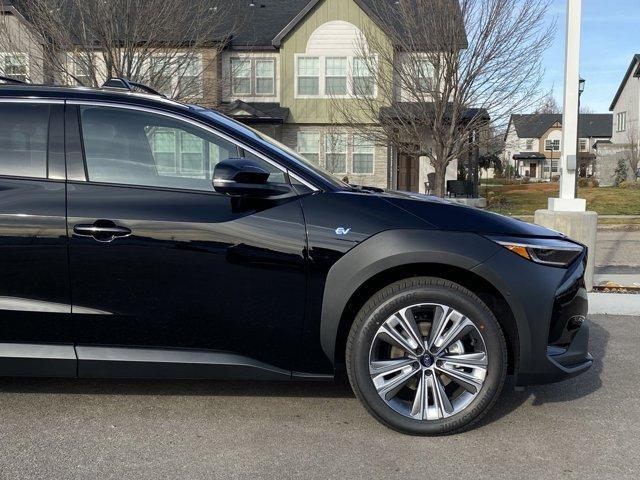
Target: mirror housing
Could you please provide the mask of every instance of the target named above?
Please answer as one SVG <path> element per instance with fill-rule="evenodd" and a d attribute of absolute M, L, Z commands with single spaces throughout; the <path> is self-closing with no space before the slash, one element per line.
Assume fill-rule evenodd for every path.
<path fill-rule="evenodd" d="M 256 197 L 264 198 L 283 195 L 291 192 L 291 188 L 288 185 L 280 183 L 269 183 L 268 179 L 271 174 L 256 162 L 251 159 L 245 158 L 231 158 L 220 162 L 214 167 L 213 186 L 216 192 L 232 196 Z"/>

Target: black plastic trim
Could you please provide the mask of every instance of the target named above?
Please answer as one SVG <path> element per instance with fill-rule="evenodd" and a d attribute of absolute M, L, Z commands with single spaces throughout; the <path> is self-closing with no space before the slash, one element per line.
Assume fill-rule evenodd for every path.
<path fill-rule="evenodd" d="M 50 107 L 50 112 L 48 138 L 48 179 L 53 180 L 66 180 L 65 150 L 65 130 L 64 105 L 60 104 L 52 104 Z"/>
<path fill-rule="evenodd" d="M 73 345 L 41 344 L 0 343 L 0 376 L 60 377 L 76 377 L 76 356 Z"/>
<path fill-rule="evenodd" d="M 332 363 L 335 359 L 335 347 L 342 315 L 349 300 L 361 285 L 378 274 L 387 270 L 405 265 L 425 263 L 446 265 L 470 270 L 504 248 L 474 233 L 413 229 L 398 229 L 385 231 L 373 236 L 352 249 L 333 265 L 327 275 L 323 300 L 320 331 L 322 349 Z"/>
<path fill-rule="evenodd" d="M 185 350 L 156 348 L 124 347 L 80 346 L 75 347 L 78 359 L 78 378 L 153 378 L 208 379 L 261 380 L 291 380 L 291 372 L 247 357 L 225 352 L 214 352 L 198 350 Z"/>

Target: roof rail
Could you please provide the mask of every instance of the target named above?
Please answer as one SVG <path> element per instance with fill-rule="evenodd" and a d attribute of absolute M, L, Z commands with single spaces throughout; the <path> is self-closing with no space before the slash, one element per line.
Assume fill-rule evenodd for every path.
<path fill-rule="evenodd" d="M 21 80 L 6 76 L 0 76 L 0 81 L 7 83 L 14 84 L 26 84 L 26 82 Z"/>
<path fill-rule="evenodd" d="M 141 90 L 147 93 L 159 96 L 166 98 L 167 97 L 154 89 L 148 86 L 141 83 L 132 81 L 127 79 L 123 77 L 109 77 L 104 83 L 101 87 L 125 89 L 134 93 L 135 89 Z"/>

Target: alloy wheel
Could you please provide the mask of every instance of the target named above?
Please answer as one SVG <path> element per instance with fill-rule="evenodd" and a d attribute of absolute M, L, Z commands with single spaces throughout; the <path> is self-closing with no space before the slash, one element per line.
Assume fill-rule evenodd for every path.
<path fill-rule="evenodd" d="M 400 414 L 415 420 L 440 420 L 453 416 L 467 408 L 480 392 L 483 386 L 489 365 L 486 347 L 482 334 L 473 321 L 455 309 L 446 305 L 430 303 L 421 303 L 401 309 L 386 319 L 378 329 L 372 342 L 369 354 L 369 373 L 377 393 L 388 406 Z"/>

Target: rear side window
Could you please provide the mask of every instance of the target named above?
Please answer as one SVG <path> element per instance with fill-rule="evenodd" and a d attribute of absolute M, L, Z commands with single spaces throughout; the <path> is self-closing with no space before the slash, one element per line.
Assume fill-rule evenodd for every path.
<path fill-rule="evenodd" d="M 50 106 L 42 104 L 0 103 L 0 175 L 42 178 L 47 178 L 47 146 Z"/>
<path fill-rule="evenodd" d="M 212 180 L 215 165 L 220 161 L 243 156 L 244 152 L 234 144 L 214 134 L 185 122 L 162 115 L 133 110 L 108 107 L 81 106 L 81 117 L 85 156 L 89 181 L 119 184 L 209 191 L 213 191 Z M 282 181 L 284 177 L 281 171 L 264 161 L 264 169 L 271 172 L 271 181 Z"/>

